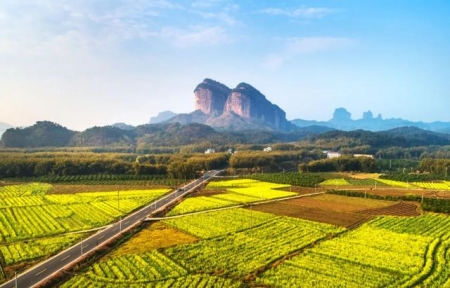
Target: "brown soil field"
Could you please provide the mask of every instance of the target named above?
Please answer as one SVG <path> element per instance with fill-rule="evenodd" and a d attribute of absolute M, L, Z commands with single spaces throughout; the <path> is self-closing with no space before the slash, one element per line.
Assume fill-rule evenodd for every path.
<path fill-rule="evenodd" d="M 296 200 L 289 200 L 287 201 L 283 201 L 267 204 L 255 206 L 251 209 L 263 212 L 275 214 L 276 215 L 293 217 L 330 224 L 349 228 L 354 227 L 370 219 L 372 216 L 362 214 L 343 212 L 318 208 L 316 207 L 308 207 L 300 205 L 297 203 L 290 203 Z"/>
<path fill-rule="evenodd" d="M 311 197 L 307 197 L 290 200 L 288 201 L 294 205 L 309 207 L 335 211 L 342 212 L 355 212 L 363 210 L 390 206 L 394 203 L 390 201 L 383 201 L 377 200 L 343 196 L 330 194 L 323 194 L 317 196 Z"/>
<path fill-rule="evenodd" d="M 221 194 L 226 194 L 227 192 L 227 190 L 225 189 L 211 189 L 205 188 L 201 190 L 190 195 L 190 197 L 197 197 L 204 196 L 208 197 Z"/>
<path fill-rule="evenodd" d="M 421 210 L 419 204 L 414 202 L 405 202 L 401 201 L 391 206 L 380 208 L 371 209 L 359 211 L 359 213 L 376 216 L 379 215 L 404 216 L 417 216 L 421 215 Z"/>
<path fill-rule="evenodd" d="M 291 192 L 295 192 L 301 195 L 305 194 L 309 194 L 319 192 L 323 192 L 327 190 L 322 187 L 318 186 L 317 188 L 304 187 L 298 186 L 297 186 L 286 187 L 288 188 L 275 189 L 278 190 Z"/>

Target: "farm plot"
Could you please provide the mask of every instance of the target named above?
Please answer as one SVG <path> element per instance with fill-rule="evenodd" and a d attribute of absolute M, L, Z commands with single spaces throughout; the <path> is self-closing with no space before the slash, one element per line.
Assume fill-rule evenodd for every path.
<path fill-rule="evenodd" d="M 413 182 L 412 184 L 418 187 L 431 190 L 450 190 L 450 185 L 449 185 L 445 182 Z"/>
<path fill-rule="evenodd" d="M 325 241 L 301 254 L 266 272 L 257 280 L 258 284 L 269 285 L 276 287 L 298 287 L 299 283 L 305 286 L 328 287 L 338 284 L 343 287 L 412 287 L 420 284 L 429 287 L 443 287 L 450 284 L 450 258 L 449 233 L 450 217 L 439 215 L 425 215 L 413 218 L 385 217 L 377 218 L 356 229 L 329 241 Z"/>
<path fill-rule="evenodd" d="M 193 273 L 222 273 L 236 277 L 241 277 L 276 260 L 301 249 L 319 240 L 345 230 L 335 226 L 286 217 L 277 217 L 272 220 L 262 223 L 250 223 L 252 228 L 242 230 L 242 231 L 200 241 L 196 243 L 172 247 L 164 250 L 172 259 Z M 218 218 L 225 223 L 231 219 L 227 217 L 221 218 L 203 214 L 205 219 Z M 245 211 L 245 215 L 254 214 L 265 214 L 260 212 Z M 204 225 L 203 230 L 211 229 L 210 225 Z M 195 225 L 192 230 L 197 230 L 199 225 Z"/>
<path fill-rule="evenodd" d="M 353 185 L 346 180 L 342 178 L 336 178 L 334 179 L 328 179 L 320 183 L 321 186 L 348 186 Z"/>
<path fill-rule="evenodd" d="M 325 194 L 312 197 L 307 197 L 287 200 L 255 206 L 253 209 L 259 211 L 300 218 L 349 228 L 371 219 L 369 215 L 363 215 L 357 212 L 361 210 L 381 208 L 393 205 L 393 202 L 358 198 L 353 198 L 336 195 Z"/>
<path fill-rule="evenodd" d="M 71 234 L 52 237 L 40 238 L 32 240 L 15 242 L 10 244 L 0 245 L 0 250 L 4 256 L 6 261 L 6 265 L 10 265 L 26 261 L 34 260 L 47 255 L 52 254 L 67 247 L 76 242 L 85 235 L 81 233 L 79 234 Z"/>
<path fill-rule="evenodd" d="M 72 243 L 78 239 L 79 235 L 58 235 L 69 232 L 81 231 L 104 225 L 122 215 L 166 194 L 169 189 L 149 190 L 142 190 L 81 193 L 77 194 L 45 195 L 51 189 L 51 185 L 45 184 L 33 183 L 25 185 L 16 185 L 0 187 L 0 247 L 5 257 L 6 263 L 11 264 L 36 259 L 53 253 Z"/>
<path fill-rule="evenodd" d="M 240 179 L 239 180 L 217 181 L 209 183 L 207 187 L 209 189 L 218 189 L 222 192 L 226 188 L 226 193 L 213 194 L 209 197 L 204 196 L 188 198 L 178 205 L 167 214 L 169 216 L 177 215 L 206 210 L 250 203 L 259 201 L 294 196 L 298 193 L 278 190 L 274 190 L 289 187 L 289 185 L 278 184 L 256 181 L 258 180 Z"/>
<path fill-rule="evenodd" d="M 91 274 L 82 274 L 75 277 L 61 286 L 63 288 L 105 287 L 120 288 L 141 288 L 145 287 L 152 288 L 165 288 L 169 287 L 174 288 L 185 288 L 189 287 L 208 288 L 235 288 L 242 287 L 240 282 L 235 281 L 231 279 L 226 279 L 221 277 L 201 274 L 184 276 L 179 278 L 169 278 L 165 280 L 155 281 L 143 281 L 136 283 L 129 281 L 112 281 L 108 279 L 103 280 Z"/>

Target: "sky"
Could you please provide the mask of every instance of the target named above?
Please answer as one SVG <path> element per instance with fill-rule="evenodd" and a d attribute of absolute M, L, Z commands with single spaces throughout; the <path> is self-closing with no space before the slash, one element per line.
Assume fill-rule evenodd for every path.
<path fill-rule="evenodd" d="M 167 109 L 180 114 L 194 111 L 194 88 L 205 78 L 211 78 L 232 88 L 241 82 L 248 82 L 285 111 L 288 119 L 330 120 L 335 108 L 345 107 L 355 120 L 362 118 L 362 113 L 369 110 L 376 116 L 381 113 L 384 118 L 401 118 L 413 121 L 450 121 L 450 0 L 395 0 L 264 1 L 202 0 L 187 1 L 163 0 L 77 0 L 71 1 L 49 0 L 1 0 L 0 5 L 0 121 L 16 126 L 31 126 L 37 121 L 48 120 L 78 131 L 95 126 L 104 126 L 119 122 L 135 125 L 148 123 L 149 118 Z"/>

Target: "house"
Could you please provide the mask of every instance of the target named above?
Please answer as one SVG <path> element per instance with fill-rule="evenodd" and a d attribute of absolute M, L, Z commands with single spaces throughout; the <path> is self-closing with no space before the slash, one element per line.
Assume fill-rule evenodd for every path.
<path fill-rule="evenodd" d="M 210 154 L 215 153 L 215 149 L 209 148 L 205 151 L 205 154 Z"/>
<path fill-rule="evenodd" d="M 355 154 L 352 156 L 357 157 L 364 157 L 374 159 L 374 156 L 369 154 Z"/>
<path fill-rule="evenodd" d="M 338 152 L 328 151 L 324 151 L 324 152 L 327 156 L 327 158 L 332 159 L 332 158 L 336 158 L 342 156 L 342 154 Z"/>
<path fill-rule="evenodd" d="M 272 151 L 272 147 L 269 146 L 269 147 L 264 148 L 263 151 L 266 152 L 271 152 Z"/>

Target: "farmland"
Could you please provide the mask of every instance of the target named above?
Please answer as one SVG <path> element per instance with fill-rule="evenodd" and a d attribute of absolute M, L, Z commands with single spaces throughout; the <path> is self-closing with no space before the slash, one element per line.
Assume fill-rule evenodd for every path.
<path fill-rule="evenodd" d="M 50 194 L 53 185 L 38 183 L 29 183 L 17 185 L 8 185 L 0 187 L 0 250 L 7 266 L 15 265 L 40 259 L 55 253 L 67 247 L 88 235 L 87 230 L 105 225 L 149 202 L 167 193 L 168 189 L 114 191 L 95 192 L 95 186 L 91 186 L 91 192 L 66 194 Z"/>
<path fill-rule="evenodd" d="M 252 179 L 238 179 L 211 182 L 201 191 L 185 199 L 166 214 L 178 217 L 154 222 L 123 244 L 91 265 L 79 271 L 63 283 L 62 287 L 106 286 L 115 287 L 298 287 L 300 282 L 305 287 L 328 287 L 332 286 L 355 287 L 413 287 L 420 285 L 431 287 L 450 287 L 450 216 L 443 214 L 423 212 L 420 203 L 416 202 L 366 198 L 364 192 L 350 191 L 363 197 L 351 197 L 329 193 L 298 198 L 290 196 L 306 196 L 296 192 L 304 188 Z M 151 197 L 164 194 L 164 190 L 120 190 L 120 205 L 124 210 L 117 210 L 117 191 L 102 191 L 67 194 L 50 194 L 53 186 L 29 183 L 24 186 L 6 186 L 4 205 L 11 205 L 7 197 L 28 198 L 17 202 L 16 208 L 59 206 L 65 206 L 58 222 L 72 217 L 71 206 L 91 204 L 90 209 L 99 209 L 112 220 L 127 210 L 126 201 L 150 201 Z M 34 243 L 25 247 L 27 239 L 10 240 L 0 247 L 5 256 L 28 248 L 33 256 L 47 253 L 38 242 L 54 244 L 56 251 L 71 241 L 76 241 L 84 234 L 67 234 L 61 233 L 56 235 L 44 234 Z M 393 180 L 382 180 L 377 189 L 369 190 L 367 194 L 383 189 L 397 189 L 401 191 L 412 191 Z M 358 183 L 365 187 L 376 179 L 341 179 L 347 182 L 345 188 L 352 186 L 358 189 Z M 309 192 L 324 191 L 327 185 L 319 187 L 307 188 Z M 8 263 L 17 263 L 24 260 L 17 256 Z M 81 222 L 86 226 L 95 227 L 91 222 Z M 41 251 L 34 248 L 34 244 L 41 247 Z M 329 179 L 332 188 L 334 179 Z M 24 254 L 23 258 L 34 259 Z M 214 208 L 227 208 L 220 211 Z M 97 214 L 89 212 L 95 218 Z"/>
<path fill-rule="evenodd" d="M 210 182 L 206 188 L 210 190 L 218 189 L 221 193 L 209 193 L 210 196 L 191 197 L 185 200 L 168 213 L 168 216 L 183 214 L 212 209 L 238 205 L 255 202 L 298 195 L 294 192 L 283 191 L 280 189 L 290 187 L 290 185 L 270 183 L 247 179 L 237 179 L 239 180 L 219 181 Z"/>
<path fill-rule="evenodd" d="M 347 287 L 412 287 L 421 283 L 429 287 L 442 287 L 450 285 L 450 273 L 448 256 L 450 251 L 449 232 L 448 228 L 450 217 L 439 215 L 425 215 L 415 218 L 409 218 L 387 217 L 377 218 L 357 229 L 349 232 L 329 241 L 325 241 L 304 253 L 291 258 L 275 268 L 267 271 L 256 281 L 261 284 L 277 287 L 297 287 L 297 283 L 302 283 L 306 286 L 323 287 L 331 286 L 335 283 Z"/>

